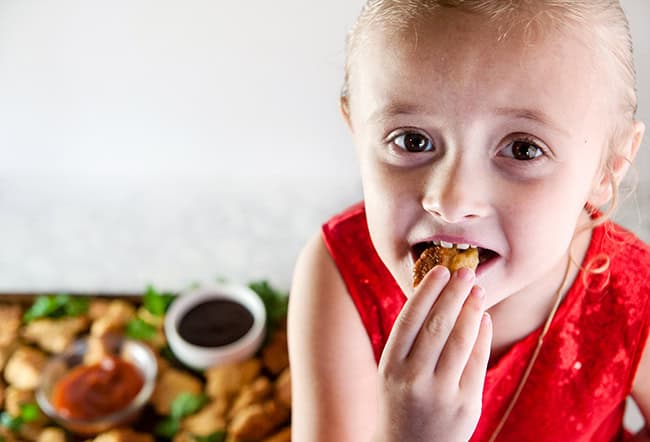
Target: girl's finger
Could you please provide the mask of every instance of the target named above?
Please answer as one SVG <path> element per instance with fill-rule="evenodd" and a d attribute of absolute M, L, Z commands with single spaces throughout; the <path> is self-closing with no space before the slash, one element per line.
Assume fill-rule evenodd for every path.
<path fill-rule="evenodd" d="M 478 394 L 482 392 L 486 375 L 487 367 L 490 355 L 492 339 L 492 323 L 489 313 L 484 312 L 480 324 L 478 336 L 472 352 L 466 365 L 460 380 L 460 388 Z"/>
<path fill-rule="evenodd" d="M 437 266 L 428 273 L 418 287 L 404 305 L 395 322 L 388 339 L 384 350 L 382 356 L 393 360 L 397 359 L 402 360 L 407 356 L 420 329 L 422 324 L 438 296 L 449 280 L 450 276 L 448 269 L 442 266 Z"/>
<path fill-rule="evenodd" d="M 436 375 L 446 378 L 447 382 L 458 384 L 474 347 L 478 336 L 481 321 L 483 316 L 484 290 L 478 286 L 474 286 L 471 291 L 464 304 L 458 319 L 443 349 L 435 369 Z"/>
<path fill-rule="evenodd" d="M 453 274 L 449 282 L 431 309 L 420 329 L 408 358 L 417 366 L 424 370 L 434 371 L 441 353 L 458 319 L 459 314 L 475 280 L 474 272 L 466 268 L 462 268 Z"/>

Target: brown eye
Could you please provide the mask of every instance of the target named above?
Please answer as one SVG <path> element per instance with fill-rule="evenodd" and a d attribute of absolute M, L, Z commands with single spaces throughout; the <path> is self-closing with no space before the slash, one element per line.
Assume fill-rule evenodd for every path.
<path fill-rule="evenodd" d="M 409 152 L 413 152 L 417 153 L 422 152 L 427 152 L 433 149 L 433 145 L 430 139 L 424 135 L 416 132 L 410 132 L 397 136 L 394 141 L 399 147 Z"/>
<path fill-rule="evenodd" d="M 525 141 L 514 141 L 507 146 L 501 153 L 505 156 L 510 157 L 520 161 L 527 161 L 535 159 L 544 154 L 543 150 L 539 147 L 531 142 Z"/>

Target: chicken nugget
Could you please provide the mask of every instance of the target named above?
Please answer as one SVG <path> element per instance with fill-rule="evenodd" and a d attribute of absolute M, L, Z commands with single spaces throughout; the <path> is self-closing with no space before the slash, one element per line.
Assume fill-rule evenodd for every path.
<path fill-rule="evenodd" d="M 413 286 L 417 287 L 427 273 L 437 265 L 442 265 L 448 268 L 452 273 L 463 267 L 467 267 L 475 272 L 479 262 L 479 256 L 477 247 L 473 247 L 463 250 L 457 249 L 457 247 L 447 248 L 435 245 L 426 249 L 421 253 L 414 266 L 413 271 Z"/>
<path fill-rule="evenodd" d="M 271 436 L 268 437 L 263 440 L 263 442 L 291 442 L 291 427 L 289 426 L 287 427 L 282 429 Z"/>
<path fill-rule="evenodd" d="M 278 427 L 290 418 L 290 410 L 283 406 L 273 399 L 261 403 L 253 404 L 244 409 L 237 414 L 230 423 L 227 431 L 238 438 L 245 440 L 258 440 L 268 436 Z"/>
<path fill-rule="evenodd" d="M 189 393 L 197 395 L 202 392 L 203 386 L 200 380 L 193 376 L 185 372 L 173 368 L 169 368 L 160 374 L 150 401 L 158 413 L 162 415 L 169 415 L 171 411 L 171 405 L 180 393 Z"/>
<path fill-rule="evenodd" d="M 243 387 L 234 401 L 228 416 L 232 418 L 240 411 L 253 403 L 260 402 L 267 398 L 273 392 L 273 386 L 270 380 L 264 376 L 260 376 L 251 383 Z"/>
<path fill-rule="evenodd" d="M 18 331 L 20 327 L 22 318 L 22 308 L 17 305 L 0 304 L 0 324 L 3 324 L 0 328 L 0 347 L 5 347 L 14 342 L 18 334 Z"/>
<path fill-rule="evenodd" d="M 40 376 L 47 359 L 46 355 L 40 351 L 26 346 L 17 349 L 11 356 L 7 362 L 4 372 L 4 376 L 7 382 L 17 388 L 27 390 L 34 390 L 39 384 L 40 380 Z"/>
<path fill-rule="evenodd" d="M 262 350 L 262 359 L 265 368 L 275 375 L 279 373 L 289 365 L 287 334 L 286 329 L 277 329 L 268 343 L 264 347 Z"/>
<path fill-rule="evenodd" d="M 261 361 L 255 357 L 239 363 L 219 365 L 205 370 L 206 381 L 206 395 L 216 398 L 221 397 L 231 398 L 239 392 L 243 386 L 252 382 L 259 374 L 261 370 Z"/>
<path fill-rule="evenodd" d="M 48 427 L 43 429 L 36 440 L 36 442 L 66 442 L 67 438 L 65 433 L 63 429 L 55 427 Z"/>
<path fill-rule="evenodd" d="M 291 376 L 290 369 L 288 366 L 280 375 L 275 382 L 275 390 L 274 395 L 277 400 L 283 405 L 288 408 L 291 408 Z"/>
<path fill-rule="evenodd" d="M 75 339 L 78 334 L 86 329 L 88 325 L 88 318 L 79 316 L 77 317 L 66 317 L 55 319 L 48 318 L 36 319 L 29 323 L 22 331 L 22 336 L 25 340 L 35 343 L 42 349 L 51 353 L 59 353 L 64 351 Z"/>

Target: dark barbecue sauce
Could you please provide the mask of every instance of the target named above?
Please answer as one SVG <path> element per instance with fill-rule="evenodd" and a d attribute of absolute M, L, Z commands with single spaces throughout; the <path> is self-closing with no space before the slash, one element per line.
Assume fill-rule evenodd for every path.
<path fill-rule="evenodd" d="M 200 303 L 186 312 L 179 322 L 178 332 L 181 337 L 192 344 L 203 347 L 217 347 L 226 345 L 234 342 L 246 334 L 252 327 L 254 319 L 249 310 L 237 302 L 226 299 L 214 299 Z"/>

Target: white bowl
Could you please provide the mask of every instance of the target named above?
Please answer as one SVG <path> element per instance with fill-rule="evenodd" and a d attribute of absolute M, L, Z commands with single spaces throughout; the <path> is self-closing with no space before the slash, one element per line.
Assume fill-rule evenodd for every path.
<path fill-rule="evenodd" d="M 261 346 L 265 336 L 266 314 L 264 305 L 260 298 L 253 290 L 246 286 L 237 284 L 218 284 L 209 287 L 205 287 L 182 294 L 174 300 L 166 313 L 164 327 L 166 336 L 171 350 L 180 361 L 189 367 L 201 370 L 217 365 L 240 362 L 254 355 Z M 182 337 L 178 330 L 180 322 L 187 313 L 199 304 L 219 299 L 234 301 L 238 303 L 249 311 L 253 318 L 253 324 L 243 336 L 231 343 L 224 345 L 210 347 L 193 344 Z"/>
<path fill-rule="evenodd" d="M 157 363 L 154 354 L 144 343 L 119 336 L 112 336 L 106 340 L 108 350 L 111 355 L 118 356 L 131 363 L 139 370 L 143 377 L 144 383 L 141 389 L 128 405 L 121 409 L 106 415 L 92 419 L 70 418 L 60 413 L 51 401 L 52 392 L 57 382 L 69 371 L 83 364 L 84 355 L 87 351 L 88 339 L 84 338 L 77 341 L 61 354 L 52 356 L 42 371 L 41 382 L 36 392 L 36 401 L 43 412 L 68 430 L 81 435 L 94 435 L 112 428 L 125 425 L 135 420 L 153 393 L 157 374 Z"/>

